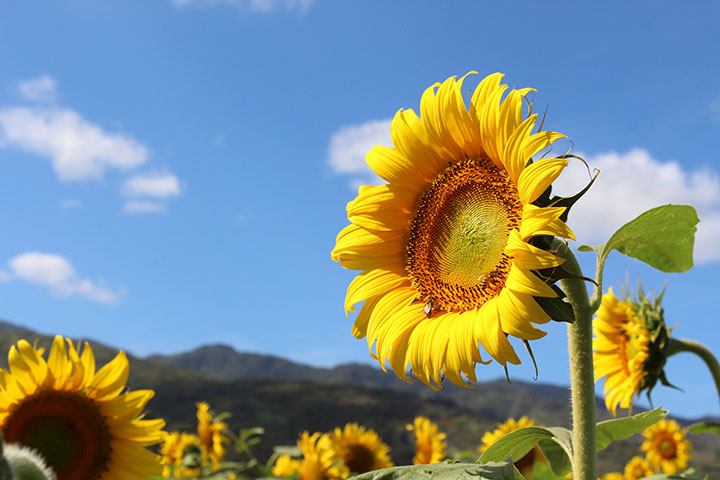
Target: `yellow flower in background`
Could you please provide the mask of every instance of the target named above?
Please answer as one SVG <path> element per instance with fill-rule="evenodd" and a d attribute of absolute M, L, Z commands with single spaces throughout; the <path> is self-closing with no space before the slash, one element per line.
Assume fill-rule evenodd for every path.
<path fill-rule="evenodd" d="M 686 432 L 675 420 L 662 420 L 643 431 L 644 441 L 641 448 L 646 454 L 646 459 L 652 467 L 663 471 L 663 473 L 672 474 L 684 471 L 688 466 L 689 461 L 691 457 L 691 444 L 686 438 Z"/>
<path fill-rule="evenodd" d="M 180 432 L 170 432 L 166 437 L 164 442 L 161 446 L 160 451 L 163 468 L 163 476 L 167 478 L 175 478 L 180 479 L 197 477 L 201 473 L 202 461 L 202 449 L 200 439 L 197 435 Z"/>
<path fill-rule="evenodd" d="M 150 390 L 125 391 L 129 370 L 128 357 L 122 352 L 96 372 L 94 352 L 86 341 L 81 352 L 70 341 L 56 336 L 46 360 L 43 351 L 22 340 L 11 347 L 8 356 L 9 371 L 0 370 L 0 425 L 5 441 L 9 443 L 18 443 L 34 449 L 41 454 L 60 480 L 78 479 L 125 480 L 146 480 L 149 476 L 161 474 L 162 468 L 159 457 L 146 448 L 163 440 L 165 421 L 145 419 L 143 409 L 155 393 Z"/>
<path fill-rule="evenodd" d="M 278 456 L 271 470 L 272 474 L 277 477 L 284 477 L 292 475 L 299 472 L 302 461 L 294 458 L 286 454 Z"/>
<path fill-rule="evenodd" d="M 413 464 L 434 464 L 443 461 L 445 457 L 446 445 L 445 440 L 447 435 L 439 431 L 438 425 L 433 422 L 428 418 L 423 416 L 419 416 L 414 419 L 413 424 L 407 425 L 407 429 L 414 433 L 416 445 L 415 454 L 413 460 Z"/>
<path fill-rule="evenodd" d="M 637 314 L 632 301 L 628 299 L 620 300 L 615 296 L 613 290 L 609 289 L 607 293 L 603 295 L 601 305 L 593 322 L 594 340 L 593 338 L 594 365 L 596 381 L 606 376 L 604 390 L 606 407 L 613 415 L 617 415 L 617 408 L 630 409 L 633 398 L 641 389 L 646 373 L 644 365 L 649 357 L 649 349 L 650 335 L 642 320 Z"/>
<path fill-rule="evenodd" d="M 385 444 L 374 430 L 365 428 L 355 423 L 348 423 L 342 429 L 337 427 L 329 436 L 336 454 L 351 473 L 363 473 L 393 466 L 389 456 L 389 446 Z"/>
<path fill-rule="evenodd" d="M 565 158 L 545 158 L 529 163 L 530 159 L 564 135 L 553 132 L 531 133 L 537 122 L 537 114 L 525 115 L 522 102 L 531 89 L 509 90 L 501 81 L 503 74 L 495 73 L 483 79 L 474 91 L 468 109 L 462 95 L 463 76 L 430 86 L 421 97 L 419 118 L 412 109 L 400 109 L 390 125 L 394 148 L 374 147 L 366 156 L 367 164 L 388 184 L 360 187 L 357 198 L 346 205 L 350 224 L 339 233 L 331 256 L 344 267 L 361 271 L 348 287 L 344 310 L 353 312 L 355 304 L 364 303 L 352 330 L 357 338 L 367 337 L 368 346 L 384 370 L 387 361 L 399 377 L 406 379 L 408 366 L 417 379 L 436 387 L 445 377 L 460 385 L 476 381 L 475 364 L 482 361 L 478 341 L 499 364 L 521 363 L 508 339 L 508 335 L 527 341 L 541 338 L 546 334 L 534 326 L 551 320 L 535 298 L 557 298 L 557 292 L 534 272 L 563 264 L 563 260 L 549 252 L 548 236 L 575 238 L 562 219 L 565 207 L 550 207 L 541 197 L 568 164 Z"/>
<path fill-rule="evenodd" d="M 210 409 L 209 404 L 205 402 L 199 402 L 196 404 L 197 412 L 197 430 L 202 448 L 204 462 L 208 460 L 212 463 L 214 469 L 217 469 L 219 463 L 223 461 L 225 457 L 226 451 L 225 445 L 229 440 L 225 433 L 228 427 L 226 423 L 221 421 L 216 420 L 213 413 Z"/>
<path fill-rule="evenodd" d="M 349 472 L 346 466 L 342 464 L 336 453 L 332 442 L 326 434 L 315 433 L 311 435 L 307 432 L 303 432 L 300 437 L 297 444 L 302 453 L 303 458 L 298 469 L 299 480 L 326 480 L 343 479 L 348 478 Z"/>
<path fill-rule="evenodd" d="M 654 473 L 651 467 L 647 461 L 641 457 L 635 456 L 629 461 L 624 470 L 625 480 L 639 480 L 652 475 Z"/>
<path fill-rule="evenodd" d="M 526 416 L 524 416 L 517 420 L 510 418 L 504 422 L 499 424 L 494 430 L 486 432 L 482 438 L 482 443 L 478 449 L 478 453 L 483 453 L 491 446 L 503 437 L 508 434 L 522 428 L 531 427 L 535 426 L 535 422 Z M 530 473 L 535 462 L 541 462 L 545 463 L 547 461 L 539 446 L 535 445 L 526 455 L 514 463 L 517 469 L 526 476 Z"/>
<path fill-rule="evenodd" d="M 605 474 L 602 478 L 602 480 L 625 480 L 625 476 L 621 473 L 615 472 Z"/>

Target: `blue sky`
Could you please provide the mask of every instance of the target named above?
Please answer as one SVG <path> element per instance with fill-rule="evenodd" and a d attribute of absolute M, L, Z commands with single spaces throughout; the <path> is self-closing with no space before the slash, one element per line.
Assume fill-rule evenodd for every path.
<path fill-rule="evenodd" d="M 430 1 L 360 2 L 333 0 L 161 0 L 86 2 L 6 2 L 0 5 L 0 220 L 5 229 L 0 247 L 0 317 L 42 331 L 97 338 L 140 354 L 177 351 L 210 342 L 227 342 L 240 349 L 271 353 L 318 365 L 369 360 L 365 344 L 350 337 L 350 322 L 342 313 L 343 292 L 353 275 L 328 259 L 337 231 L 345 225 L 344 206 L 354 195 L 354 185 L 371 180 L 360 153 L 373 144 L 387 142 L 387 121 L 399 107 L 417 107 L 421 91 L 433 82 L 474 69 L 483 74 L 504 71 L 511 86 L 536 86 L 535 105 L 549 108 L 547 127 L 569 134 L 576 149 L 603 171 L 593 191 L 570 222 L 583 242 L 594 243 L 644 209 L 667 202 L 696 204 L 702 218 L 695 269 L 683 275 L 664 275 L 614 254 L 606 279 L 616 286 L 642 279 L 648 289 L 667 287 L 666 313 L 678 336 L 700 339 L 720 353 L 716 306 L 720 268 L 720 161 L 716 149 L 720 126 L 720 64 L 717 60 L 719 4 L 715 3 L 616 3 L 595 7 L 564 3 L 519 3 L 513 9 L 489 2 L 459 1 L 444 6 Z M 673 358 L 667 374 L 685 393 L 658 388 L 654 400 L 681 415 L 718 414 L 710 377 L 695 358 Z M 542 381 L 566 385 L 565 326 L 556 324 L 535 346 Z M 570 192 L 585 180 L 576 166 L 560 185 Z M 500 367 L 484 367 L 478 376 L 488 380 L 503 375 Z M 510 371 L 514 378 L 530 380 L 532 370 L 526 365 Z"/>

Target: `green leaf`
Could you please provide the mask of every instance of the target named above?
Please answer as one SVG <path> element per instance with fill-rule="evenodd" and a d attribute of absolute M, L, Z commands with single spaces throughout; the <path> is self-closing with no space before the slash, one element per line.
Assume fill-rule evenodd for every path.
<path fill-rule="evenodd" d="M 608 420 L 598 423 L 596 432 L 597 444 L 597 452 L 602 451 L 612 443 L 616 441 L 624 440 L 642 431 L 664 418 L 668 412 L 660 408 L 628 417 Z"/>
<path fill-rule="evenodd" d="M 700 434 L 707 433 L 716 435 L 720 437 L 720 423 L 716 422 L 696 422 L 687 427 L 689 432 L 695 434 Z"/>
<path fill-rule="evenodd" d="M 524 480 L 523 476 L 518 472 L 510 462 L 498 463 L 473 464 L 467 463 L 444 463 L 432 465 L 421 465 L 394 467 L 367 473 L 352 477 L 351 480 L 467 480 Z"/>
<path fill-rule="evenodd" d="M 602 253 L 600 257 L 603 261 L 613 249 L 623 254 L 637 259 L 663 272 L 683 272 L 689 270 L 693 265 L 693 253 L 695 232 L 699 221 L 696 211 L 692 206 L 682 205 L 664 205 L 647 211 L 617 230 L 602 248 Z"/>
<path fill-rule="evenodd" d="M 692 468 L 690 468 L 684 472 L 675 474 L 659 474 L 648 477 L 643 478 L 643 480 L 710 480 L 710 477 Z"/>
<path fill-rule="evenodd" d="M 535 445 L 539 445 L 550 462 L 554 471 L 559 474 L 567 473 L 570 469 L 572 456 L 571 433 L 568 429 L 557 427 L 526 427 L 512 432 L 502 437 L 485 451 L 480 458 L 480 462 L 500 461 L 508 458 L 515 462 L 523 458 Z"/>

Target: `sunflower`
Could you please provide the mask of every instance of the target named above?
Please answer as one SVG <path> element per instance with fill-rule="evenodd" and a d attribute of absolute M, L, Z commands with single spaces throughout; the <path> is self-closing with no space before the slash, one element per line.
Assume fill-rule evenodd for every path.
<path fill-rule="evenodd" d="M 407 379 L 407 369 L 427 385 L 439 386 L 444 376 L 461 385 L 476 381 L 475 365 L 482 360 L 477 342 L 501 365 L 521 363 L 507 337 L 511 335 L 526 341 L 542 338 L 546 333 L 533 326 L 551 320 L 542 307 L 560 295 L 539 271 L 561 265 L 565 261 L 549 251 L 552 237 L 575 238 L 564 222 L 565 207 L 549 205 L 549 187 L 567 165 L 565 158 L 546 158 L 531 162 L 532 157 L 565 135 L 553 132 L 531 133 L 537 122 L 537 114 L 524 115 L 523 100 L 532 89 L 512 90 L 501 100 L 508 85 L 501 84 L 502 74 L 493 74 L 480 81 L 467 108 L 462 95 L 463 80 L 452 77 L 425 90 L 420 103 L 421 118 L 411 109 L 397 111 L 390 127 L 394 148 L 375 146 L 366 156 L 367 165 L 388 183 L 377 186 L 361 186 L 357 197 L 346 206 L 350 224 L 339 233 L 331 256 L 344 267 L 361 271 L 349 285 L 345 302 L 346 313 L 354 310 L 354 304 L 364 303 L 352 329 L 356 338 L 366 337 L 372 354 L 384 370 L 388 362 L 399 377 Z"/>
<path fill-rule="evenodd" d="M 271 470 L 272 474 L 277 477 L 284 477 L 292 475 L 299 472 L 301 464 L 301 460 L 293 458 L 290 455 L 285 454 L 278 456 Z"/>
<path fill-rule="evenodd" d="M 648 462 L 644 459 L 640 457 L 635 456 L 628 462 L 624 470 L 624 475 L 626 480 L 639 480 L 652 475 L 654 473 Z"/>
<path fill-rule="evenodd" d="M 439 431 L 438 425 L 433 422 L 428 418 L 423 416 L 419 416 L 414 419 L 414 423 L 406 426 L 407 430 L 413 432 L 415 436 L 416 448 L 413 460 L 413 464 L 433 464 L 441 462 L 445 458 L 446 442 L 445 444 L 446 434 Z"/>
<path fill-rule="evenodd" d="M 163 476 L 166 478 L 174 478 L 178 479 L 187 478 L 195 478 L 201 473 L 202 461 L 202 449 L 199 437 L 196 435 L 183 432 L 171 432 L 166 436 L 165 440 L 160 449 L 161 459 L 163 466 Z"/>
<path fill-rule="evenodd" d="M 144 447 L 161 442 L 164 437 L 164 421 L 144 419 L 143 409 L 155 393 L 150 390 L 125 391 L 129 370 L 128 360 L 123 351 L 96 372 L 94 352 L 86 341 L 82 350 L 76 349 L 72 342 L 57 335 L 53 341 L 47 360 L 43 356 L 44 352 L 22 339 L 11 347 L 8 356 L 9 371 L 0 370 L 0 427 L 7 443 L 18 443 L 34 449 L 42 455 L 60 480 L 146 480 L 149 476 L 162 474 L 159 457 Z"/>
<path fill-rule="evenodd" d="M 594 335 L 593 343 L 595 376 L 597 380 L 606 377 L 604 388 L 606 408 L 615 416 L 618 407 L 629 409 L 632 405 L 633 397 L 637 395 L 643 387 L 646 375 L 645 365 L 649 358 L 650 334 L 630 299 L 620 300 L 615 296 L 613 290 L 609 289 L 608 293 L 604 294 L 593 325 Z"/>
<path fill-rule="evenodd" d="M 214 469 L 218 468 L 219 463 L 223 461 L 226 453 L 225 444 L 229 441 L 225 433 L 227 429 L 227 424 L 214 418 L 213 412 L 211 411 L 208 403 L 199 401 L 196 405 L 197 411 L 196 415 L 198 420 L 197 429 L 199 439 L 202 447 L 203 459 L 205 461 L 210 460 Z"/>
<path fill-rule="evenodd" d="M 680 472 L 687 468 L 691 455 L 691 444 L 686 438 L 686 431 L 680 427 L 676 421 L 664 419 L 648 428 L 643 432 L 644 440 L 641 448 L 645 452 L 647 460 L 652 467 L 659 469 L 668 474 L 672 474 Z"/>
<path fill-rule="evenodd" d="M 343 428 L 336 427 L 329 435 L 335 451 L 338 456 L 351 473 L 363 473 L 393 466 L 389 456 L 389 446 L 385 444 L 374 430 L 365 428 L 355 423 L 349 423 Z"/>
<path fill-rule="evenodd" d="M 625 480 L 625 476 L 621 473 L 615 472 L 611 472 L 606 474 L 602 477 L 602 480 Z"/>
<path fill-rule="evenodd" d="M 302 460 L 297 471 L 300 480 L 330 480 L 343 479 L 349 476 L 348 468 L 340 462 L 333 444 L 328 435 L 317 432 L 311 435 L 307 432 L 303 432 L 298 441 L 297 445 L 303 456 Z"/>
<path fill-rule="evenodd" d="M 531 427 L 535 426 L 534 421 L 526 416 L 524 416 L 517 420 L 510 418 L 504 422 L 499 424 L 494 430 L 486 432 L 482 438 L 482 443 L 478 449 L 478 453 L 483 453 L 491 446 L 506 435 L 522 428 Z M 535 445 L 526 455 L 514 463 L 517 469 L 525 475 L 531 474 L 532 468 L 536 461 L 545 463 L 546 459 L 539 446 Z"/>

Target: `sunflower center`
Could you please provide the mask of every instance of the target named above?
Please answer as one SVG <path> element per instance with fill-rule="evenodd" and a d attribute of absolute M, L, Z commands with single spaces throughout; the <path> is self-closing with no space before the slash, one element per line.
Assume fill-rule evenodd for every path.
<path fill-rule="evenodd" d="M 11 410 L 3 426 L 3 433 L 7 442 L 18 443 L 34 449 L 41 455 L 56 474 L 59 480 L 97 480 L 106 468 L 111 454 L 111 438 L 108 426 L 98 406 L 93 400 L 75 392 L 45 391 L 29 396 Z"/>
<path fill-rule="evenodd" d="M 677 449 L 676 444 L 674 440 L 670 438 L 662 438 L 658 443 L 658 449 L 662 457 L 666 459 L 670 459 L 675 458 Z"/>
<path fill-rule="evenodd" d="M 519 227 L 522 214 L 522 204 L 519 200 L 516 187 L 506 173 L 486 159 L 468 160 L 451 165 L 435 179 L 421 198 L 408 235 L 407 252 L 407 271 L 414 286 L 431 307 L 447 311 L 471 309 L 482 305 L 502 289 L 511 265 L 511 259 L 504 252 L 510 230 Z"/>
<path fill-rule="evenodd" d="M 374 456 L 372 451 L 363 445 L 356 444 L 348 446 L 344 461 L 349 470 L 354 473 L 364 473 L 373 470 L 374 460 Z"/>

